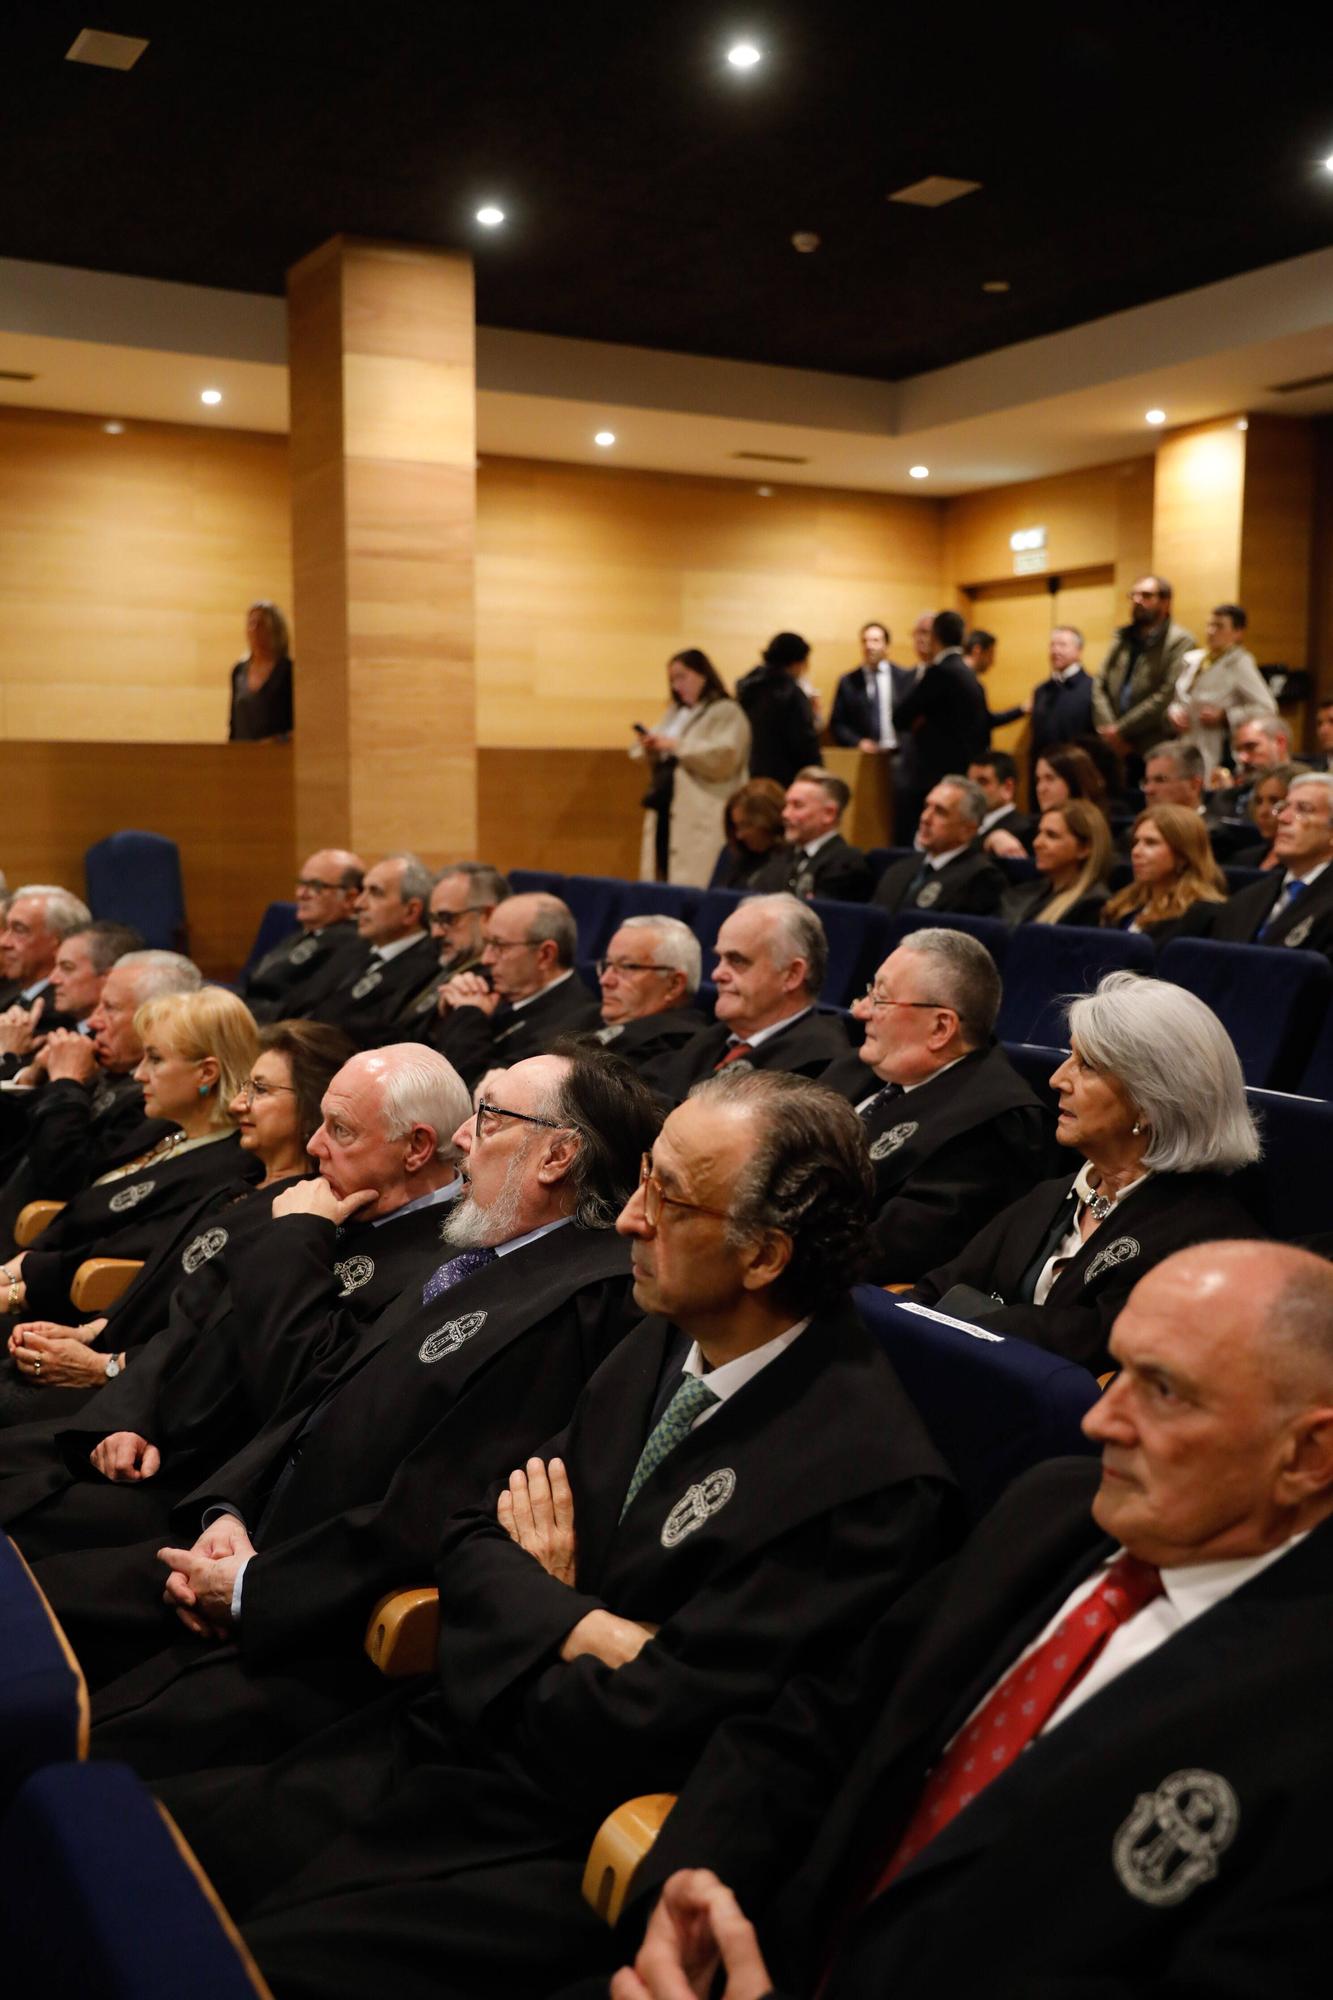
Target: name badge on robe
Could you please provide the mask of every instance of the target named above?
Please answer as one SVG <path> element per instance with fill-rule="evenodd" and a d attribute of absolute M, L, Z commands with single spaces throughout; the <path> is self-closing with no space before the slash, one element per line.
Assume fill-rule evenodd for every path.
<path fill-rule="evenodd" d="M 119 1190 L 110 1197 L 108 1206 L 113 1213 L 122 1213 L 133 1208 L 154 1190 L 156 1182 L 150 1179 Z"/>
<path fill-rule="evenodd" d="M 1281 941 L 1288 947 L 1298 948 L 1305 943 L 1314 927 L 1314 918 L 1307 916 L 1294 925 Z"/>
<path fill-rule="evenodd" d="M 216 1227 L 197 1236 L 187 1247 L 182 1255 L 182 1267 L 187 1275 L 193 1273 L 225 1247 L 229 1239 L 227 1229 Z"/>
<path fill-rule="evenodd" d="M 1089 1284 L 1104 1271 L 1112 1269 L 1141 1255 L 1141 1246 L 1137 1239 L 1128 1236 L 1118 1238 L 1101 1250 L 1091 1261 L 1085 1273 L 1084 1284 Z"/>
<path fill-rule="evenodd" d="M 297 966 L 305 964 L 314 954 L 318 948 L 319 940 L 312 936 L 308 936 L 293 947 L 289 955 L 289 964 Z"/>
<path fill-rule="evenodd" d="M 932 908 L 939 899 L 942 893 L 942 884 L 937 880 L 926 882 L 917 895 L 915 901 L 917 907 L 924 909 Z"/>
<path fill-rule="evenodd" d="M 377 967 L 366 972 L 351 988 L 351 998 L 357 1000 L 366 997 L 377 988 L 382 981 L 383 973 L 381 968 Z"/>
<path fill-rule="evenodd" d="M 365 1284 L 373 1277 L 375 1270 L 374 1260 L 369 1255 L 358 1254 L 334 1264 L 334 1274 L 341 1280 L 342 1288 L 338 1296 L 344 1298 Z"/>
<path fill-rule="evenodd" d="M 908 1121 L 894 1126 L 874 1140 L 869 1149 L 871 1160 L 877 1162 L 889 1157 L 903 1147 L 920 1129 L 919 1121 Z"/>
<path fill-rule="evenodd" d="M 1196 1768 L 1173 1772 L 1152 1791 L 1139 1794 L 1132 1810 L 1116 1833 L 1112 1848 L 1113 1867 L 1123 1887 L 1136 1899 L 1155 1908 L 1172 1908 L 1218 1874 L 1218 1858 L 1234 1840 L 1239 1822 L 1239 1803 L 1233 1787 L 1218 1773 Z"/>
<path fill-rule="evenodd" d="M 482 1328 L 489 1316 L 487 1311 L 480 1310 L 447 1322 L 425 1338 L 419 1349 L 419 1361 L 428 1364 L 437 1362 L 458 1349 Z"/>
<path fill-rule="evenodd" d="M 691 1484 L 684 1495 L 672 1508 L 662 1528 L 660 1537 L 662 1548 L 670 1550 L 676 1547 L 722 1509 L 734 1494 L 736 1487 L 736 1474 L 731 1468 L 721 1468 L 707 1475 L 701 1481 Z"/>

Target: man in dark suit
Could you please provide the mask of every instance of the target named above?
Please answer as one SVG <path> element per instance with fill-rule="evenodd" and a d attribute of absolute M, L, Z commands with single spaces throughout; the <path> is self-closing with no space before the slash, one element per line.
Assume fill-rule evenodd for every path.
<path fill-rule="evenodd" d="M 66 889 L 52 885 L 24 885 L 12 894 L 0 933 L 0 1010 L 18 1006 L 30 1010 L 39 998 L 51 1012 L 50 982 L 58 949 L 62 940 L 91 923 L 91 913 L 85 904 Z"/>
<path fill-rule="evenodd" d="M 963 769 L 990 746 L 988 707 L 980 684 L 960 652 L 966 626 L 960 614 L 949 610 L 936 613 L 932 627 L 937 651 L 913 689 L 894 708 L 894 726 L 901 741 L 912 734 L 917 811 L 925 794 L 947 773 Z"/>
<path fill-rule="evenodd" d="M 428 902 L 428 925 L 438 950 L 438 963 L 422 989 L 408 998 L 396 1017 L 400 1031 L 425 1040 L 441 1011 L 440 993 L 455 975 L 476 968 L 481 962 L 484 934 L 494 909 L 512 893 L 505 875 L 489 864 L 468 861 L 447 866 L 436 879 Z"/>
<path fill-rule="evenodd" d="M 1017 766 L 1013 757 L 1004 751 L 988 751 L 969 766 L 967 776 L 983 793 L 987 808 L 978 831 L 982 846 L 988 853 L 1016 858 L 1030 857 L 1037 823 L 1033 817 L 1020 811 L 1015 803 Z"/>
<path fill-rule="evenodd" d="M 982 943 L 958 931 L 928 929 L 914 934 L 880 965 L 870 992 L 852 1010 L 866 1024 L 863 1045 L 827 1069 L 819 1081 L 852 1101 L 864 1125 L 876 1174 L 876 1211 L 867 1232 L 867 1279 L 878 1284 L 910 1282 L 957 1253 L 976 1231 L 1042 1176 L 1053 1139 L 1049 1116 L 992 1037 L 1001 997 L 1000 976 Z"/>
<path fill-rule="evenodd" d="M 1208 935 L 1222 941 L 1249 942 L 1319 951 L 1333 958 L 1333 779 L 1330 773 L 1309 773 L 1294 778 L 1279 812 L 1274 848 L 1283 866 L 1271 870 L 1267 878 L 1236 892 L 1213 910 Z"/>
<path fill-rule="evenodd" d="M 933 1611 L 915 1636 L 892 1613 L 868 1639 L 833 1700 L 794 1684 L 764 1721 L 719 1732 L 640 1872 L 640 1908 L 677 1868 L 651 1924 L 633 1974 L 616 1976 L 613 2000 L 708 1992 L 720 1956 L 732 2000 L 769 1994 L 919 2000 L 944 1994 L 1162 1996 L 1225 1991 L 1243 2000 L 1318 1989 L 1325 1975 L 1330 1866 L 1321 1830 L 1333 1766 L 1327 1739 L 1308 1725 L 1333 1669 L 1333 1276 L 1323 1259 L 1273 1244 L 1226 1244 L 1184 1250 L 1141 1281 L 1115 1327 L 1116 1377 L 1083 1424 L 1104 1457 L 1050 1461 L 1014 1485 L 936 1584 Z"/>
<path fill-rule="evenodd" d="M 776 1069 L 815 1078 L 850 1046 L 840 1020 L 815 1011 L 827 967 L 827 940 L 817 914 L 788 893 L 746 898 L 721 926 L 715 946 L 716 1022 L 700 1031 L 678 1051 L 646 1067 L 645 1080 L 675 1102 L 684 1098 L 695 1082 L 724 1068 Z"/>
<path fill-rule="evenodd" d="M 76 1029 L 86 1037 L 90 1032 L 87 1023 L 98 1003 L 107 973 L 119 958 L 145 947 L 141 934 L 132 927 L 113 920 L 97 920 L 73 931 L 59 943 L 47 990 L 26 1007 L 19 1003 L 0 1013 L 0 1080 L 13 1081 L 51 1032 Z M 43 1073 L 36 1069 L 21 1081 L 39 1082 Z"/>
<path fill-rule="evenodd" d="M 424 920 L 434 875 L 414 854 L 386 856 L 367 871 L 355 903 L 357 939 L 331 954 L 319 972 L 287 992 L 288 1011 L 339 1026 L 360 1047 L 372 1047 L 394 1038 L 393 1025 L 402 1006 L 429 981 L 437 960 Z"/>
<path fill-rule="evenodd" d="M 871 621 L 861 628 L 862 664 L 839 677 L 830 722 L 831 734 L 838 745 L 871 754 L 893 751 L 898 745 L 893 723 L 893 705 L 907 694 L 916 677 L 914 670 L 899 667 L 888 658 L 890 631 L 882 621 Z"/>
<path fill-rule="evenodd" d="M 559 1037 L 597 1028 L 601 1023 L 598 1005 L 574 969 L 578 931 L 572 912 L 561 899 L 543 892 L 511 896 L 495 906 L 482 936 L 481 967 L 459 973 L 441 989 L 438 1018 L 423 1031 L 424 1038 L 448 1057 L 471 1088 L 493 1067 L 511 1064 L 545 1051 Z"/>
<path fill-rule="evenodd" d="M 1315 724 L 1317 750 L 1310 760 L 1314 769 L 1333 771 L 1333 699 L 1319 701 L 1316 709 Z"/>
<path fill-rule="evenodd" d="M 997 913 L 1006 878 L 980 847 L 977 836 L 986 809 L 984 793 L 969 778 L 949 773 L 930 790 L 921 812 L 917 835 L 919 854 L 889 865 L 872 893 L 871 902 L 893 913 L 913 909 L 972 915 L 991 915 Z"/>
<path fill-rule="evenodd" d="M 365 877 L 362 859 L 350 851 L 329 849 L 308 856 L 295 883 L 297 927 L 278 942 L 240 983 L 237 988 L 258 1021 L 272 1021 L 288 1015 L 288 1002 L 298 989 L 320 979 L 336 952 L 355 943 L 354 910 Z"/>
<path fill-rule="evenodd" d="M 290 1995 L 546 1993 L 600 1935 L 578 1892 L 590 1831 L 625 1791 L 658 1790 L 682 1779 L 723 1717 L 761 1714 L 792 1672 L 833 1675 L 850 1639 L 950 1544 L 950 1483 L 891 1370 L 848 1308 L 846 1274 L 869 1193 L 863 1139 L 847 1106 L 801 1079 L 772 1074 L 719 1078 L 671 1115 L 618 1225 L 633 1246 L 635 1304 L 649 1314 L 590 1382 L 568 1427 L 477 1507 L 447 1524 L 437 1567 L 442 1607 L 437 1686 L 408 1689 L 263 1773 L 220 1774 L 163 1788 L 277 1991 Z"/>
<path fill-rule="evenodd" d="M 806 901 L 818 896 L 853 902 L 865 902 L 871 887 L 870 871 L 861 850 L 848 843 L 839 832 L 839 823 L 852 795 L 845 781 L 815 765 L 802 769 L 787 788 L 783 812 L 786 843 L 757 874 L 754 887 L 765 893 L 786 891 Z"/>
<path fill-rule="evenodd" d="M 646 915 L 626 918 L 609 942 L 605 954 L 598 962 L 603 1026 L 593 1031 L 598 1041 L 638 1068 L 673 1054 L 707 1025 L 693 1003 L 701 978 L 701 948 L 693 932 L 680 920 L 664 916 Z"/>
<path fill-rule="evenodd" d="M 1033 763 L 1046 750 L 1060 744 L 1073 743 L 1092 732 L 1093 677 L 1088 674 L 1082 661 L 1083 635 L 1076 627 L 1058 626 L 1051 630 L 1049 642 L 1050 675 L 1033 690 L 1031 710 L 1031 754 Z"/>

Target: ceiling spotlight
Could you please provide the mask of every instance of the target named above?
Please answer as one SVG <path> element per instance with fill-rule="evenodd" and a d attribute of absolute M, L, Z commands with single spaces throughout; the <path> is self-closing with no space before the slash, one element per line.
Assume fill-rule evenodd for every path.
<path fill-rule="evenodd" d="M 201 392 L 200 401 L 209 407 L 221 404 L 223 399 L 222 392 L 215 388 L 208 388 Z"/>
<path fill-rule="evenodd" d="M 1327 171 L 1333 174 L 1333 154 L 1323 159 L 1322 166 Z"/>
<path fill-rule="evenodd" d="M 924 465 L 915 465 L 909 468 L 909 476 L 915 479 L 926 479 L 929 475 L 929 468 Z"/>
<path fill-rule="evenodd" d="M 983 281 L 981 288 L 984 293 L 996 295 L 1008 293 L 1011 288 L 1010 281 L 999 279 Z"/>
<path fill-rule="evenodd" d="M 796 231 L 791 238 L 791 242 L 794 248 L 800 253 L 807 254 L 815 252 L 820 246 L 821 238 L 817 233 L 809 231 Z"/>
<path fill-rule="evenodd" d="M 1248 429 L 1248 418 L 1242 417 L 1236 421 L 1236 429 L 1241 432 L 1246 432 Z"/>
<path fill-rule="evenodd" d="M 727 53 L 727 61 L 733 67 L 742 70 L 748 70 L 757 65 L 762 59 L 760 50 L 749 42 L 741 42 L 732 46 Z"/>
<path fill-rule="evenodd" d="M 1166 412 L 1159 408 L 1153 408 L 1146 411 L 1144 420 L 1151 426 L 1162 426 L 1166 421 Z"/>
<path fill-rule="evenodd" d="M 768 499 L 773 496 L 773 488 L 768 485 L 760 485 L 755 488 L 756 497 Z"/>
<path fill-rule="evenodd" d="M 125 427 L 124 423 L 118 420 L 108 420 L 101 426 L 105 434 L 115 436 L 123 434 Z"/>
<path fill-rule="evenodd" d="M 615 444 L 616 440 L 616 435 L 613 431 L 604 429 L 597 432 L 594 436 L 594 442 L 598 447 L 607 448 Z"/>
<path fill-rule="evenodd" d="M 497 227 L 505 221 L 505 211 L 494 203 L 489 203 L 478 209 L 475 216 L 476 221 L 483 226 L 489 228 Z"/>

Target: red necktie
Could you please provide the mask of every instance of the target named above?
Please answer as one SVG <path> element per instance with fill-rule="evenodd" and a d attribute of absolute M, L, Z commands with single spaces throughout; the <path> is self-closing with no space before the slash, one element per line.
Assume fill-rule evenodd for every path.
<path fill-rule="evenodd" d="M 743 1040 L 735 1043 L 728 1047 L 715 1065 L 712 1073 L 716 1073 L 740 1058 L 750 1056 L 753 1052 L 752 1045 Z"/>
<path fill-rule="evenodd" d="M 1123 1554 L 1084 1599 L 1069 1609 L 1053 1633 L 1004 1678 L 933 1768 L 906 1830 L 870 1893 L 877 1896 L 986 1785 L 1009 1768 L 1090 1668 L 1114 1630 L 1161 1594 L 1163 1588 L 1159 1570 Z"/>

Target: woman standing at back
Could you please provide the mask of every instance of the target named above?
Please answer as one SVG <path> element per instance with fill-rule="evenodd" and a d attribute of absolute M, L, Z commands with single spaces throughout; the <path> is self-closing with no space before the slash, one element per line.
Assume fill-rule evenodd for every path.
<path fill-rule="evenodd" d="M 229 741 L 254 741 L 289 736 L 293 728 L 293 671 L 286 623 L 277 606 L 265 600 L 250 605 L 246 622 L 247 656 L 232 668 Z"/>
<path fill-rule="evenodd" d="M 646 807 L 640 863 L 640 879 L 706 887 L 725 837 L 724 813 L 727 799 L 743 773 L 750 746 L 750 727 L 707 655 L 693 647 L 671 657 L 667 670 L 671 704 L 655 728 L 644 732 L 629 754 L 651 759 L 652 779 L 642 804 Z"/>

